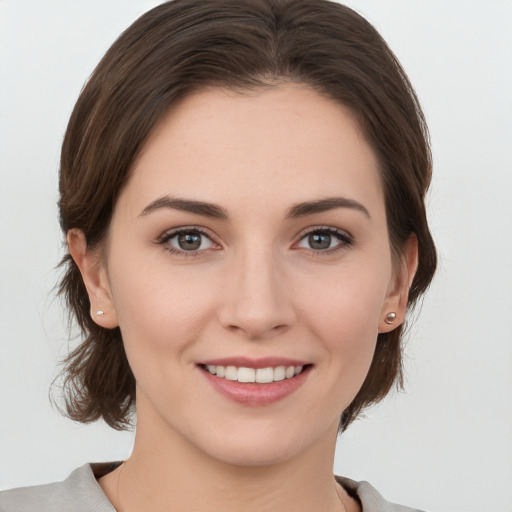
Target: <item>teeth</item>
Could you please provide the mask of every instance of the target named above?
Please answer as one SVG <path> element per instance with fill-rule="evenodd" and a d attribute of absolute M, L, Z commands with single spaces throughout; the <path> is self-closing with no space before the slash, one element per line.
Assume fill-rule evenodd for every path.
<path fill-rule="evenodd" d="M 237 373 L 237 378 L 238 382 L 242 382 L 249 383 L 255 382 L 256 376 L 256 370 L 252 368 L 239 367 Z"/>
<path fill-rule="evenodd" d="M 304 366 L 284 366 L 261 368 L 256 369 L 252 368 L 243 367 L 212 365 L 207 365 L 206 368 L 209 373 L 225 379 L 245 383 L 269 383 L 289 379 L 301 373 Z"/>
<path fill-rule="evenodd" d="M 237 380 L 238 372 L 237 373 L 237 368 L 233 366 L 227 366 L 225 370 L 225 377 L 227 380 L 231 380 L 233 381 Z"/>
<path fill-rule="evenodd" d="M 274 378 L 274 375 L 273 368 L 269 367 L 270 368 L 265 368 L 257 369 L 256 372 L 256 382 L 261 383 L 269 383 L 273 382 Z"/>
<path fill-rule="evenodd" d="M 274 381 L 281 381 L 285 379 L 285 372 L 286 370 L 284 366 L 281 366 L 274 368 Z"/>

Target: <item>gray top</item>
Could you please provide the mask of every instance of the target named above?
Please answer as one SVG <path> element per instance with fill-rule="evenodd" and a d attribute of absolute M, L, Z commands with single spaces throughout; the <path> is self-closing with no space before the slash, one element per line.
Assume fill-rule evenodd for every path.
<path fill-rule="evenodd" d="M 116 468 L 119 463 L 94 463 L 84 465 L 73 471 L 67 479 L 62 482 L 43 485 L 19 488 L 0 492 L 0 512 L 117 512 L 96 480 Z M 360 500 L 364 512 L 422 512 L 417 510 L 388 502 L 367 482 L 358 482 L 342 477 L 336 477 L 337 481 L 352 495 Z"/>

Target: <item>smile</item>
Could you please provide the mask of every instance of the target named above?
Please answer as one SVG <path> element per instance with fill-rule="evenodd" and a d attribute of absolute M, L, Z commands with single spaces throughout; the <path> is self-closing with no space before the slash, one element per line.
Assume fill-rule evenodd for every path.
<path fill-rule="evenodd" d="M 277 382 L 290 379 L 300 374 L 303 370 L 304 366 L 282 366 L 259 368 L 213 365 L 203 365 L 203 368 L 212 375 L 231 381 L 237 381 L 241 383 L 249 383 L 268 384 L 273 382 Z"/>
<path fill-rule="evenodd" d="M 203 361 L 196 366 L 213 389 L 226 398 L 244 406 L 258 407 L 268 406 L 289 396 L 303 386 L 312 372 L 314 365 L 304 360 L 275 357 L 249 358 L 241 356 L 235 356 L 219 359 Z"/>

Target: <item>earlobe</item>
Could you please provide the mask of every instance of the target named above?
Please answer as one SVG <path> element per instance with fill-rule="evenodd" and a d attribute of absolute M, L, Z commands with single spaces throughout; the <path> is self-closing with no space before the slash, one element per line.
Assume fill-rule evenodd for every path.
<path fill-rule="evenodd" d="M 83 232 L 78 229 L 70 229 L 67 234 L 67 243 L 69 252 L 79 269 L 89 297 L 90 305 L 90 314 L 94 322 L 103 327 L 108 328 L 113 328 L 118 326 L 118 321 L 112 297 L 107 271 L 101 257 L 100 251 L 94 250 L 90 250 L 87 246 L 86 238 Z"/>
<path fill-rule="evenodd" d="M 402 253 L 400 265 L 396 272 L 394 280 L 394 285 L 387 297 L 382 312 L 382 318 L 379 322 L 379 333 L 390 332 L 403 323 L 406 315 L 409 293 L 418 265 L 418 244 L 416 234 L 411 234 L 405 244 Z"/>

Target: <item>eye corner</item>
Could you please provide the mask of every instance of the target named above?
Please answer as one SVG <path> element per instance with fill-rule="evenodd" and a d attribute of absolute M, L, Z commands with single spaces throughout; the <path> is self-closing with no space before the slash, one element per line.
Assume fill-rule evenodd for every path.
<path fill-rule="evenodd" d="M 215 251 L 223 248 L 214 239 L 211 233 L 200 227 L 196 226 L 182 226 L 167 230 L 156 239 L 155 243 L 164 248 L 166 252 L 183 257 L 196 256 L 201 256 L 211 251 Z M 183 246 L 188 244 L 188 247 Z"/>
<path fill-rule="evenodd" d="M 316 255 L 328 255 L 344 249 L 350 248 L 354 242 L 353 236 L 346 231 L 332 226 L 316 226 L 308 229 L 299 234 L 297 242 L 291 247 L 299 249 L 305 249 Z"/>

